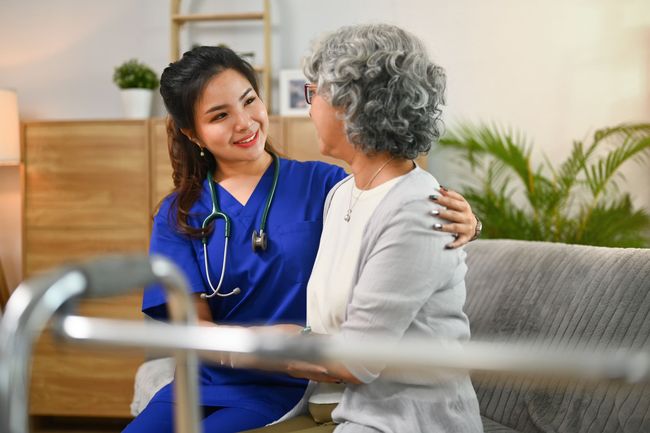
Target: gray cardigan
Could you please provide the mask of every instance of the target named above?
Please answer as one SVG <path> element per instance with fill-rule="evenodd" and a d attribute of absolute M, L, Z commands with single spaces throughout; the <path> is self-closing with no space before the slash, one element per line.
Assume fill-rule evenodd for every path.
<path fill-rule="evenodd" d="M 461 250 L 444 249 L 452 239 L 449 234 L 432 230 L 433 218 L 430 212 L 438 206 L 426 198 L 440 186 L 431 174 L 417 167 L 402 178 L 388 193 L 372 215 L 364 231 L 354 285 L 350 297 L 345 320 L 337 337 L 357 341 L 379 334 L 389 344 L 411 336 L 442 337 L 461 341 L 469 339 L 469 323 L 462 309 L 465 301 L 465 253 Z M 476 396 L 468 375 L 454 375 L 434 385 L 414 382 L 408 379 L 390 382 L 382 380 L 380 368 L 347 364 L 348 369 L 365 384 L 347 386 L 341 402 L 333 413 L 333 418 L 339 425 L 335 432 L 410 432 L 482 432 Z M 325 204 L 325 219 L 333 195 L 346 178 L 330 191 Z"/>

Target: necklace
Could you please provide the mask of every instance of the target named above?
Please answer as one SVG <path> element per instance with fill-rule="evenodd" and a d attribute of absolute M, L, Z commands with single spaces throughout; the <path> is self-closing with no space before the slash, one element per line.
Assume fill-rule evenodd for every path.
<path fill-rule="evenodd" d="M 394 156 L 387 161 L 378 169 L 356 197 L 354 197 L 354 184 L 351 190 L 349 204 L 346 214 L 344 218 L 345 222 L 349 222 L 351 218 L 351 214 L 354 207 L 362 195 L 368 188 L 380 173 L 391 161 L 395 159 Z"/>

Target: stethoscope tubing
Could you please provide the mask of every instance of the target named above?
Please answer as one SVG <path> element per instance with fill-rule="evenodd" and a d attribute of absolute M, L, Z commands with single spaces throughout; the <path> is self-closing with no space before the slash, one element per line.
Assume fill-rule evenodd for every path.
<path fill-rule="evenodd" d="M 238 287 L 227 293 L 219 293 L 224 279 L 227 260 L 228 245 L 228 241 L 231 234 L 231 220 L 229 216 L 222 211 L 218 203 L 217 191 L 214 183 L 212 171 L 208 171 L 207 180 L 209 185 L 212 204 L 212 212 L 204 219 L 201 229 L 205 231 L 208 224 L 214 220 L 221 218 L 225 221 L 224 234 L 224 250 L 222 262 L 220 279 L 215 289 L 211 279 L 209 269 L 209 261 L 207 247 L 207 235 L 203 235 L 202 239 L 205 271 L 208 284 L 211 290 L 211 294 L 201 293 L 201 299 L 209 299 L 215 296 L 226 297 L 238 294 L 242 291 Z M 279 176 L 279 159 L 277 155 L 271 153 L 274 165 L 274 176 L 271 190 L 266 200 L 259 231 L 253 231 L 252 242 L 253 251 L 255 252 L 259 249 L 266 250 L 267 244 L 267 236 L 265 230 L 266 222 L 276 189 Z"/>
<path fill-rule="evenodd" d="M 219 292 L 224 278 L 227 259 L 228 243 L 229 236 L 224 236 L 225 241 L 224 244 L 224 256 L 222 262 L 221 274 L 216 290 L 214 287 L 210 277 L 208 262 L 207 244 L 203 242 L 204 259 L 206 275 L 208 283 L 212 291 L 212 294 L 201 294 L 201 299 L 209 299 L 215 296 L 226 297 L 240 293 L 240 289 L 238 287 L 234 289 L 230 292 L 224 294 Z"/>

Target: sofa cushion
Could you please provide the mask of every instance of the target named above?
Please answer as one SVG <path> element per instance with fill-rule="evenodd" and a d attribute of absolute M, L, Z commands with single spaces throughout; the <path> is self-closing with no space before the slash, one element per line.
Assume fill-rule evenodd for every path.
<path fill-rule="evenodd" d="M 641 349 L 650 347 L 650 249 L 621 249 L 511 240 L 481 240 L 467 246 L 468 262 L 466 311 L 470 319 L 473 339 L 507 341 L 520 339 L 551 341 L 575 346 L 600 345 L 604 347 Z M 586 433 L 591 432 L 650 432 L 650 388 L 646 385 L 629 386 L 612 382 L 594 385 L 560 382 L 533 383 L 519 379 L 484 374 L 472 376 L 483 416 L 522 432 Z"/>
<path fill-rule="evenodd" d="M 483 426 L 484 433 L 518 433 L 517 431 L 503 425 L 495 421 L 485 417 L 481 416 L 481 419 Z"/>

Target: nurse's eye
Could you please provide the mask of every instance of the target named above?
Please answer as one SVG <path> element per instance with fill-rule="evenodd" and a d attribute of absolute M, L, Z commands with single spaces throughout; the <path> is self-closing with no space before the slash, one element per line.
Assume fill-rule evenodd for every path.
<path fill-rule="evenodd" d="M 245 105 L 253 104 L 252 103 L 256 100 L 256 96 L 252 96 L 247 99 L 246 98 Z"/>
<path fill-rule="evenodd" d="M 228 116 L 226 115 L 228 114 L 221 112 L 223 113 L 219 113 L 210 119 L 212 120 L 210 121 L 218 121 L 223 119 Z"/>

